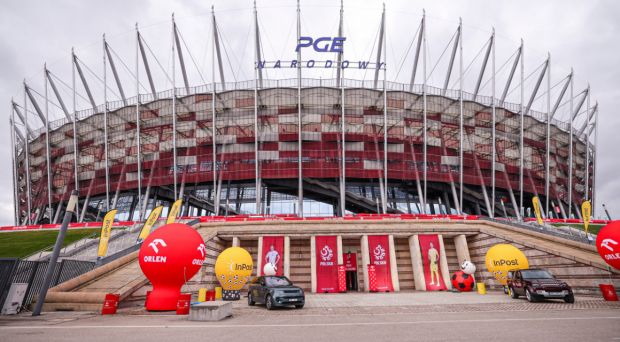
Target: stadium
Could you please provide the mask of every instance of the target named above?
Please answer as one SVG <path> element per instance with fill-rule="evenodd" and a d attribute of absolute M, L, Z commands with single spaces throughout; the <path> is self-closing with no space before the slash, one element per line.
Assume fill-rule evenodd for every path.
<path fill-rule="evenodd" d="M 545 216 L 552 218 L 579 217 L 582 200 L 595 200 L 597 106 L 591 103 L 589 88 L 575 92 L 573 72 L 561 79 L 551 80 L 549 57 L 535 70 L 524 71 L 523 42 L 503 65 L 505 77 L 496 77 L 495 31 L 479 50 L 474 68 L 464 69 L 462 36 L 463 26 L 459 24 L 442 55 L 446 67 L 439 85 L 429 84 L 427 75 L 433 64 L 426 55 L 426 16 L 422 16 L 416 31 L 409 34 L 412 60 L 402 66 L 411 82 L 388 79 L 386 62 L 386 38 L 394 28 L 385 28 L 385 9 L 381 16 L 372 57 L 363 68 L 375 78 L 353 77 L 361 66 L 347 54 L 347 43 L 356 38 L 343 32 L 343 10 L 335 37 L 347 37 L 339 51 L 316 44 L 301 44 L 308 32 L 302 35 L 297 11 L 297 49 L 286 59 L 276 55 L 264 56 L 264 34 L 260 29 L 258 11 L 254 7 L 251 38 L 254 59 L 247 58 L 244 64 L 254 64 L 254 79 L 232 82 L 225 81 L 222 28 L 212 16 L 212 81 L 190 86 L 187 46 L 172 18 L 172 68 L 167 72 L 172 82 L 157 89 L 150 70 L 156 64 L 145 38 L 136 27 L 135 84 L 123 84 L 121 62 L 104 38 L 103 47 L 104 103 L 95 101 L 85 63 L 72 52 L 73 82 L 60 80 L 45 67 L 43 92 L 24 82 L 23 100 L 10 103 L 16 224 L 57 223 L 73 189 L 79 190 L 79 221 L 100 221 L 107 210 L 117 208 L 122 219 L 141 220 L 152 207 L 182 198 L 184 205 L 180 216 L 243 215 L 345 216 L 364 213 L 463 214 L 516 218 L 532 216 L 532 198 L 539 195 Z M 297 77 L 267 78 L 267 69 L 289 68 Z M 329 69 L 335 77 L 316 77 L 309 69 Z M 75 108 L 76 93 L 89 101 L 85 108 Z M 74 101 L 58 89 L 69 83 Z M 49 119 L 50 107 L 62 114 L 62 118 Z M 472 87 L 463 86 L 465 70 L 472 81 Z M 141 92 L 140 81 L 147 85 Z"/>

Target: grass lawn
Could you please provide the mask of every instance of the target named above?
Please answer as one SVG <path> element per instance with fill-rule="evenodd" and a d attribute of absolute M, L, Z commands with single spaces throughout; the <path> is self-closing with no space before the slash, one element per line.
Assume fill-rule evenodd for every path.
<path fill-rule="evenodd" d="M 594 234 L 598 234 L 598 233 L 604 226 L 605 225 L 595 224 L 590 224 L 588 229 L 589 233 Z M 571 224 L 559 223 L 555 223 L 554 226 L 569 226 L 582 231 L 584 230 L 584 228 L 583 224 Z"/>
<path fill-rule="evenodd" d="M 0 257 L 17 257 L 21 258 L 48 247 L 51 249 L 55 243 L 58 234 L 58 230 L 51 230 L 47 231 L 36 231 L 8 232 L 0 233 Z M 93 228 L 89 229 L 71 229 L 67 231 L 64 242 L 64 246 L 90 235 L 99 232 L 100 228 Z"/>

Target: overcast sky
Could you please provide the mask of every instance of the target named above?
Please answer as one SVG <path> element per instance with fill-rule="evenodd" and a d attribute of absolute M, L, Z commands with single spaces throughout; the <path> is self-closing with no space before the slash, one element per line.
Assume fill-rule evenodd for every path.
<path fill-rule="evenodd" d="M 460 17 L 463 21 L 465 88 L 470 90 L 481 65 L 480 54 L 494 27 L 497 35 L 497 90 L 502 91 L 510 64 L 510 58 L 518 47 L 520 38 L 524 38 L 526 75 L 534 74 L 525 82 L 526 91 L 532 88 L 538 68 L 550 52 L 552 63 L 552 85 L 557 85 L 574 67 L 575 73 L 575 95 L 590 84 L 592 88 L 592 106 L 598 100 L 600 112 L 596 216 L 602 215 L 601 204 L 605 202 L 614 218 L 620 217 L 620 154 L 616 149 L 620 144 L 620 116 L 616 113 L 620 105 L 620 56 L 620 1 L 539 1 L 535 0 L 503 1 L 431 1 L 386 1 L 387 80 L 409 82 L 414 50 L 410 48 L 425 7 L 427 15 L 429 84 L 439 86 L 443 84 L 449 51 L 442 55 L 455 31 Z M 135 66 L 135 22 L 139 23 L 141 32 L 156 58 L 149 56 L 158 91 L 171 88 L 168 78 L 172 66 L 170 18 L 173 11 L 183 39 L 190 84 L 197 85 L 211 82 L 211 3 L 215 6 L 219 30 L 223 37 L 226 81 L 253 79 L 252 1 L 138 1 L 118 0 L 96 1 L 59 0 L 51 1 L 18 0 L 0 2 L 0 99 L 5 109 L 2 119 L 4 131 L 0 136 L 0 156 L 10 161 L 8 117 L 11 97 L 21 104 L 24 100 L 21 85 L 24 79 L 38 92 L 43 93 L 43 62 L 59 78 L 71 85 L 70 51 L 74 46 L 78 56 L 94 73 L 86 72 L 98 105 L 103 101 L 102 69 L 102 34 L 106 33 L 108 43 L 112 46 L 127 96 L 136 95 L 132 76 Z M 257 3 L 264 56 L 266 60 L 295 59 L 295 1 L 261 1 Z M 382 6 L 380 1 L 350 1 L 345 1 L 345 58 L 353 61 L 373 59 Z M 315 37 L 335 35 L 337 30 L 339 1 L 302 1 L 302 34 Z M 13 196 L 10 162 L 5 162 L 0 171 L 0 225 L 13 224 Z M 332 78 L 334 71 L 317 70 L 305 73 L 305 77 Z M 269 70 L 268 78 L 295 78 L 294 72 Z M 109 100 L 119 99 L 111 75 L 108 76 Z M 344 77 L 371 79 L 372 73 L 350 71 Z M 491 94 L 490 73 L 486 72 L 481 93 Z M 66 104 L 71 108 L 71 90 L 60 84 Z M 546 108 L 546 96 L 541 96 L 532 107 L 538 111 Z M 59 120 L 63 114 L 50 103 L 50 118 Z M 568 118 L 568 108 L 565 104 L 556 115 L 561 119 Z M 77 109 L 88 108 L 88 102 L 78 96 Z M 519 101 L 517 88 L 507 98 L 513 102 Z M 42 124 L 31 116 L 30 124 L 38 128 Z M 561 86 L 557 86 L 551 92 L 553 99 Z M 322 59 L 326 57 L 315 55 L 303 57 Z M 182 85 L 177 74 L 177 87 Z"/>

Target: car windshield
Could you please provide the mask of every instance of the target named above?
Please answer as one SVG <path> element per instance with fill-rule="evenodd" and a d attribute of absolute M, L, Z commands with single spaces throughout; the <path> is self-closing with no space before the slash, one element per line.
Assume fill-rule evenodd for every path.
<path fill-rule="evenodd" d="M 548 272 L 544 270 L 523 270 L 522 272 L 521 270 L 522 277 L 525 279 L 551 279 L 555 278 Z"/>
<path fill-rule="evenodd" d="M 272 287 L 281 286 L 290 286 L 291 284 L 289 280 L 287 278 L 283 277 L 265 277 L 265 282 L 266 286 Z"/>

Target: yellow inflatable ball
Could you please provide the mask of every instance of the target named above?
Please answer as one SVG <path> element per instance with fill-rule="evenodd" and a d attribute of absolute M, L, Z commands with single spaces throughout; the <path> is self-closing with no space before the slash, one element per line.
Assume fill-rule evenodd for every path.
<path fill-rule="evenodd" d="M 228 291 L 235 290 L 241 290 L 252 274 L 253 266 L 252 256 L 245 249 L 238 247 L 230 247 L 220 253 L 215 264 L 215 270 L 216 276 L 223 289 Z"/>
<path fill-rule="evenodd" d="M 491 247 L 486 254 L 485 261 L 487 269 L 502 285 L 506 285 L 508 273 L 508 271 L 528 268 L 529 264 L 527 259 L 523 252 L 522 252 L 517 248 L 509 244 L 498 244 Z"/>

